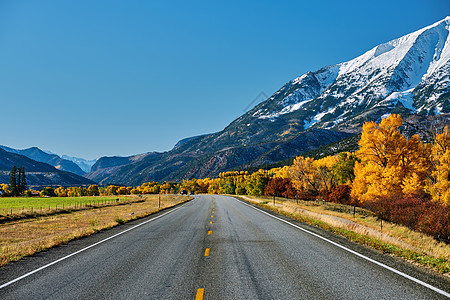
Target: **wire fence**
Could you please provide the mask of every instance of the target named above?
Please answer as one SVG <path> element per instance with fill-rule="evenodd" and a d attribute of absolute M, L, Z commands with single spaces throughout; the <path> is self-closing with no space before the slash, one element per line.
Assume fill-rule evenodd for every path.
<path fill-rule="evenodd" d="M 309 201 L 303 200 L 296 198 L 295 199 L 282 197 L 264 196 L 258 196 L 258 198 L 266 200 L 268 204 L 271 202 L 274 204 L 278 203 L 281 204 L 286 202 L 293 203 L 306 206 L 322 206 L 324 209 L 332 211 L 350 214 L 354 214 L 354 215 L 358 214 L 366 217 L 375 215 L 374 213 L 366 209 L 356 206 L 341 204 L 318 199 L 317 200 Z"/>
<path fill-rule="evenodd" d="M 74 211 L 99 208 L 109 206 L 122 205 L 132 203 L 146 201 L 142 198 L 131 199 L 127 198 L 122 199 L 116 198 L 114 199 L 83 200 L 71 202 L 65 202 L 48 204 L 24 205 L 21 207 L 5 207 L 0 209 L 0 221 L 32 217 L 45 216 L 54 214 L 70 212 Z"/>

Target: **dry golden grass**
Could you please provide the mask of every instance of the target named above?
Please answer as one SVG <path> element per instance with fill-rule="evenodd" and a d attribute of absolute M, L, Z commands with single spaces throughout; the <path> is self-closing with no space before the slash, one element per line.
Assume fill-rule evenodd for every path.
<path fill-rule="evenodd" d="M 0 266 L 7 264 L 7 263 L 49 248 L 66 243 L 71 240 L 90 235 L 100 230 L 112 227 L 130 220 L 149 215 L 160 210 L 158 207 L 158 195 L 148 195 L 143 197 L 144 201 L 131 203 L 123 205 L 109 206 L 57 215 L 16 221 L 7 222 L 0 225 Z M 189 199 L 185 196 L 173 195 L 161 195 L 161 209 L 173 206 Z"/>
<path fill-rule="evenodd" d="M 364 214 L 356 214 L 341 212 L 332 210 L 333 206 L 342 206 L 337 204 L 319 204 L 309 201 L 300 201 L 297 203 L 286 201 L 276 201 L 276 207 L 288 213 L 299 214 L 317 220 L 324 222 L 334 227 L 341 228 L 365 235 L 402 248 L 425 253 L 432 257 L 438 258 L 441 257 L 450 259 L 450 245 L 437 241 L 430 236 L 424 234 L 419 232 L 412 231 L 407 227 L 388 222 L 383 222 L 383 231 L 380 233 L 380 221 L 376 217 Z M 242 198 L 255 203 L 266 203 L 266 205 L 273 206 L 272 200 L 262 199 L 257 197 L 241 196 Z"/>

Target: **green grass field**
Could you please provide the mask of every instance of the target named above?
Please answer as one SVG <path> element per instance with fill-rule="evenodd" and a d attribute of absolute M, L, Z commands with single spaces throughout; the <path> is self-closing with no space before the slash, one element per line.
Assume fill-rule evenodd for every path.
<path fill-rule="evenodd" d="M 0 214 L 4 215 L 24 212 L 37 211 L 43 211 L 74 208 L 78 208 L 89 205 L 111 204 L 116 203 L 116 199 L 119 199 L 119 203 L 127 200 L 131 200 L 131 198 L 122 196 L 91 196 L 89 197 L 51 197 L 47 198 L 35 197 L 10 197 L 0 198 Z"/>

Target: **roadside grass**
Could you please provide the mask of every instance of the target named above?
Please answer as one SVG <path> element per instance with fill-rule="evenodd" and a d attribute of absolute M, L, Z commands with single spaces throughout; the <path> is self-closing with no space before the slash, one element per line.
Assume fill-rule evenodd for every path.
<path fill-rule="evenodd" d="M 133 199 L 133 201 L 139 200 L 134 196 L 88 196 L 86 197 L 10 197 L 0 198 L 0 216 L 4 217 L 14 215 L 14 216 L 36 214 L 47 214 L 66 209 L 67 210 L 86 208 L 88 207 L 111 204 L 115 204 Z"/>
<path fill-rule="evenodd" d="M 256 197 L 244 196 L 242 199 L 308 224 L 316 226 L 345 237 L 353 241 L 376 249 L 384 253 L 396 256 L 402 258 L 419 265 L 433 269 L 446 276 L 450 276 L 450 245 L 434 240 L 432 237 L 419 232 L 412 231 L 407 227 L 387 222 L 383 222 L 383 228 L 381 233 L 380 221 L 370 212 L 359 209 L 353 216 L 353 207 L 349 206 L 342 208 L 343 205 L 330 203 L 324 204 L 308 201 L 299 201 L 298 204 L 294 202 L 277 200 L 275 206 L 266 199 Z"/>
<path fill-rule="evenodd" d="M 134 202 L 144 201 L 142 196 L 130 195 L 122 196 L 78 197 L 69 197 L 29 198 L 20 197 L 12 198 L 5 198 L 5 202 L 1 202 L 2 198 L 0 198 L 0 223 L 9 222 L 7 221 L 26 219 L 68 213 L 81 210 L 94 209 L 100 207 L 120 205 L 128 204 Z"/>
<path fill-rule="evenodd" d="M 8 263 L 47 249 L 56 246 L 64 244 L 72 240 L 90 235 L 102 230 L 116 226 L 141 217 L 147 216 L 158 211 L 192 199 L 186 196 L 174 195 L 161 195 L 161 208 L 159 208 L 159 195 L 147 195 L 141 198 L 131 195 L 129 203 L 122 205 L 115 205 L 103 206 L 92 209 L 77 210 L 59 214 L 19 220 L 9 221 L 0 224 L 0 267 Z"/>

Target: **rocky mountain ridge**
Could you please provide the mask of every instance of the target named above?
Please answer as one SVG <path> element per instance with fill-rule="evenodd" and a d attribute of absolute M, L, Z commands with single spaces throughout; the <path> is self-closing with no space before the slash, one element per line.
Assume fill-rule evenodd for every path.
<path fill-rule="evenodd" d="M 213 177 L 224 171 L 255 167 L 288 159 L 311 151 L 359 133 L 365 121 L 378 121 L 392 113 L 400 113 L 405 120 L 433 121 L 436 116 L 445 116 L 450 113 L 450 16 L 443 20 L 419 30 L 375 47 L 355 59 L 309 72 L 288 82 L 270 97 L 235 120 L 220 132 L 183 139 L 170 151 L 159 153 L 149 153 L 128 157 L 108 157 L 100 158 L 85 177 L 103 184 L 114 184 L 137 185 L 147 181 L 179 181 L 192 178 Z M 355 137 L 342 146 L 332 146 L 338 149 L 352 149 Z M 449 118 L 444 118 L 442 122 L 447 122 Z M 411 134 L 416 130 L 410 127 Z"/>
<path fill-rule="evenodd" d="M 45 163 L 51 165 L 57 169 L 70 172 L 76 174 L 80 176 L 84 175 L 85 173 L 78 165 L 73 162 L 69 160 L 64 159 L 59 156 L 55 154 L 46 152 L 36 147 L 33 147 L 21 150 L 12 148 L 5 146 L 0 145 L 0 148 L 8 152 L 23 155 L 27 157 L 36 161 Z"/>
<path fill-rule="evenodd" d="M 174 149 L 137 162 L 118 167 L 107 177 L 102 178 L 102 182 L 113 182 L 129 184 L 137 184 L 150 180 L 177 180 L 197 177 L 216 176 L 219 172 L 273 162 L 295 156 L 315 149 L 300 147 L 315 139 L 314 148 L 319 148 L 360 131 L 363 123 L 367 121 L 379 121 L 384 117 L 392 113 L 400 113 L 405 119 L 411 116 L 431 116 L 450 113 L 450 16 L 443 20 L 419 30 L 375 47 L 355 59 L 309 72 L 288 82 L 269 98 L 235 120 L 223 130 L 217 133 L 190 138 L 180 141 Z M 316 134 L 322 138 L 318 143 L 315 138 Z M 318 129 L 324 130 L 318 135 Z"/>
<path fill-rule="evenodd" d="M 10 172 L 13 166 L 21 166 L 25 168 L 27 183 L 28 187 L 37 188 L 41 188 L 47 186 L 75 186 L 95 184 L 94 182 L 88 179 L 70 172 L 59 170 L 46 163 L 35 161 L 23 155 L 6 151 L 0 148 L 0 183 L 9 183 L 9 178 Z"/>
<path fill-rule="evenodd" d="M 384 116 L 390 113 L 429 115 L 450 113 L 450 60 L 450 16 L 439 22 L 399 38 L 377 46 L 351 61 L 325 67 L 315 72 L 309 72 L 290 81 L 272 96 L 236 121 L 241 127 L 247 124 L 272 122 L 279 123 L 299 123 L 305 129 L 312 127 L 340 130 L 350 132 L 358 132 L 363 122 L 369 120 L 379 121 Z"/>

